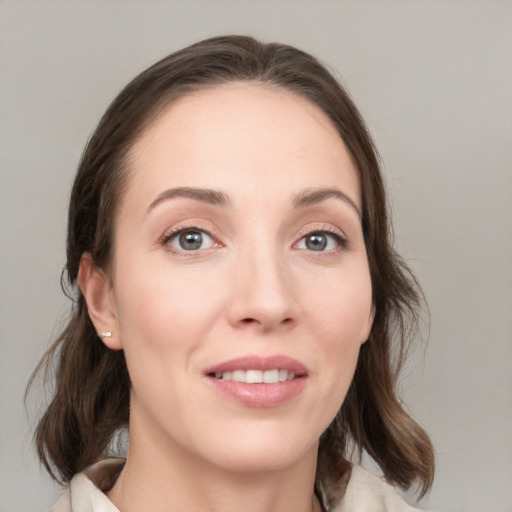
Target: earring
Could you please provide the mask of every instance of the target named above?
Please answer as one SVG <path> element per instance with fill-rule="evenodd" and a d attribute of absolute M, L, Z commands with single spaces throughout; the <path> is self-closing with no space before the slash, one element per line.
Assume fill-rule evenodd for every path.
<path fill-rule="evenodd" d="M 102 332 L 101 335 L 103 337 L 111 337 L 112 335 L 113 334 L 109 331 L 104 331 L 106 332 Z"/>

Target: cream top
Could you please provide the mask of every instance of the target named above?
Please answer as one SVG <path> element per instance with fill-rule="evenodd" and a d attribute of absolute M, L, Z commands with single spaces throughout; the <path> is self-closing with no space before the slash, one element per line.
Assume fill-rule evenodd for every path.
<path fill-rule="evenodd" d="M 118 508 L 107 498 L 103 491 L 108 489 L 119 473 L 124 463 L 124 459 L 109 458 L 101 461 L 89 467 L 85 471 L 74 476 L 61 497 L 50 512 L 119 512 Z M 393 487 L 381 479 L 354 465 L 351 474 L 345 496 L 331 512 L 420 512 L 406 503 Z"/>

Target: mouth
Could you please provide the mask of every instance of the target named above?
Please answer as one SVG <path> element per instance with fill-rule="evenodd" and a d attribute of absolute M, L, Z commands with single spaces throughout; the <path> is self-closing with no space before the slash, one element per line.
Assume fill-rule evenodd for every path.
<path fill-rule="evenodd" d="M 247 356 L 224 362 L 206 370 L 205 374 L 213 388 L 229 399 L 244 406 L 263 408 L 275 407 L 288 401 L 300 394 L 306 385 L 308 374 L 307 367 L 295 359 L 287 356 L 260 357 L 256 356 Z"/>
<path fill-rule="evenodd" d="M 306 366 L 296 359 L 288 356 L 278 355 L 267 357 L 263 357 L 252 355 L 242 357 L 233 359 L 221 363 L 209 368 L 205 372 L 207 376 L 220 380 L 240 382 L 251 384 L 260 384 L 265 383 L 272 384 L 289 381 L 298 378 L 307 376 L 308 371 Z"/>

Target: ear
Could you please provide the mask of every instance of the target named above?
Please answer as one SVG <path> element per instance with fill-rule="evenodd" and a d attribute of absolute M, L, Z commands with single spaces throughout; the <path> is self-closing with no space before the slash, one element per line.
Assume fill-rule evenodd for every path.
<path fill-rule="evenodd" d="M 111 282 L 106 273 L 95 265 L 93 261 L 90 253 L 84 253 L 81 258 L 79 267 L 78 278 L 78 284 L 86 302 L 89 316 L 99 336 L 107 347 L 113 350 L 118 350 L 123 349 L 118 327 L 115 303 L 115 299 Z M 102 332 L 111 332 L 110 336 L 102 336 Z"/>
<path fill-rule="evenodd" d="M 363 328 L 363 333 L 362 337 L 361 344 L 365 343 L 370 335 L 373 324 L 373 323 L 375 316 L 375 306 L 376 305 L 372 304 L 368 317 L 368 318 Z"/>

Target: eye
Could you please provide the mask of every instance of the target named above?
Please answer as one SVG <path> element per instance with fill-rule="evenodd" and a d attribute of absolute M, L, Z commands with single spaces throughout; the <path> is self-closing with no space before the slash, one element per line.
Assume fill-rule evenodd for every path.
<path fill-rule="evenodd" d="M 173 233 L 166 238 L 165 243 L 169 245 L 174 249 L 180 251 L 196 251 L 213 247 L 215 243 L 211 236 L 203 230 L 187 228 L 188 229 L 182 229 Z"/>
<path fill-rule="evenodd" d="M 346 246 L 346 240 L 336 233 L 330 233 L 322 231 L 308 233 L 307 235 L 300 239 L 296 246 L 299 249 L 304 249 L 318 252 L 335 250 L 337 248 L 341 246 Z"/>

